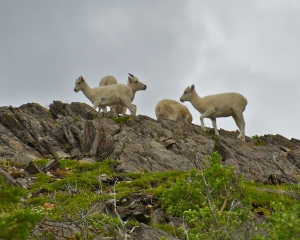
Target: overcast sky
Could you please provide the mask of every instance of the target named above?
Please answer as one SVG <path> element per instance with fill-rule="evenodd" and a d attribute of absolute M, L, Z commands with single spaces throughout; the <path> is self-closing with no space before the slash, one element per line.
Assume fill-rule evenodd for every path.
<path fill-rule="evenodd" d="M 0 0 L 0 106 L 19 106 L 26 103 L 35 102 L 47 107 L 56 99 L 69 103 L 79 101 L 92 105 L 82 92 L 74 93 L 75 79 L 82 75 L 91 87 L 97 87 L 101 78 L 106 75 L 114 75 L 120 83 L 127 83 L 128 73 L 132 73 L 147 85 L 147 90 L 137 92 L 134 102 L 137 106 L 137 113 L 155 118 L 155 107 L 158 101 L 166 98 L 178 101 L 186 87 L 195 84 L 196 91 L 201 96 L 225 92 L 239 92 L 249 100 L 244 114 L 246 123 L 246 135 L 280 134 L 288 138 L 300 138 L 300 0 L 234 0 L 190 0 L 162 0 L 140 1 L 136 0 L 116 1 L 92 1 L 66 0 L 62 1 L 20 0 Z M 227 130 L 237 130 L 233 118 L 219 118 L 217 122 L 218 127 Z M 193 123 L 200 124 L 200 115 L 189 102 L 184 102 L 193 115 Z M 210 119 L 205 119 L 206 126 L 212 127 Z"/>

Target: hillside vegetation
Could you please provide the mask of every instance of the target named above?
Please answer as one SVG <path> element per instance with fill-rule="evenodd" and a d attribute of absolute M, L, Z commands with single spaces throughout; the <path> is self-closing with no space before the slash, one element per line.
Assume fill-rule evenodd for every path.
<path fill-rule="evenodd" d="M 27 190 L 17 187 L 9 187 L 1 181 L 0 224 L 0 239 L 138 239 L 140 224 L 147 224 L 153 229 L 160 229 L 157 239 L 185 239 L 299 239 L 300 235 L 299 201 L 298 186 L 291 184 L 266 185 L 245 181 L 239 176 L 233 174 L 233 167 L 222 166 L 220 154 L 214 152 L 205 163 L 205 169 L 197 168 L 187 171 L 170 171 L 155 173 L 127 173 L 123 176 L 113 171 L 118 161 L 108 160 L 94 163 L 80 162 L 76 160 L 62 159 L 58 160 L 57 168 L 47 173 L 38 173 L 31 187 Z M 22 166 L 12 166 L 10 161 L 1 161 L 2 167 L 8 169 L 12 176 L 19 177 L 23 174 L 21 170 Z M 33 161 L 39 169 L 43 169 L 48 162 L 47 158 Z M 162 211 L 163 216 L 160 220 L 153 212 Z"/>

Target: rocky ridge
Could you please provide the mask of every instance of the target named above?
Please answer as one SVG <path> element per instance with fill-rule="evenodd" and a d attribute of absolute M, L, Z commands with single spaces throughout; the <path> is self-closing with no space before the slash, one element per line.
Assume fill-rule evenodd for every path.
<path fill-rule="evenodd" d="M 274 179 L 284 182 L 297 181 L 300 175 L 300 140 L 293 138 L 289 140 L 279 135 L 265 135 L 254 139 L 247 137 L 245 143 L 235 138 L 239 133 L 220 130 L 221 137 L 214 136 L 211 128 L 206 132 L 202 132 L 200 126 L 165 119 L 158 121 L 146 116 L 141 115 L 130 118 L 122 125 L 109 118 L 104 118 L 85 103 L 74 102 L 70 104 L 55 100 L 48 109 L 36 103 L 28 103 L 17 108 L 9 107 L 0 107 L 0 160 L 12 160 L 16 163 L 28 164 L 34 159 L 48 158 L 53 159 L 68 158 L 87 161 L 100 161 L 104 159 L 118 159 L 121 163 L 115 171 L 124 172 L 146 171 L 153 172 L 171 170 L 189 170 L 195 167 L 196 161 L 203 163 L 208 155 L 217 150 L 222 156 L 224 164 L 234 166 L 237 174 L 241 173 L 245 179 L 262 182 Z"/>

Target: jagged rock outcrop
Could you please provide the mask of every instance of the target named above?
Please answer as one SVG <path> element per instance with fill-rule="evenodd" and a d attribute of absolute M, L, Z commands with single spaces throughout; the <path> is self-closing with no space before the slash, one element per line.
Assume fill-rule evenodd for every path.
<path fill-rule="evenodd" d="M 213 151 L 217 151 L 221 154 L 224 164 L 235 166 L 235 171 L 244 175 L 244 179 L 265 182 L 272 176 L 283 182 L 296 181 L 300 175 L 300 140 L 296 139 L 289 140 L 279 135 L 265 135 L 257 139 L 263 144 L 257 145 L 252 138 L 247 137 L 245 142 L 235 139 L 238 133 L 220 130 L 221 138 L 215 137 L 211 129 L 206 133 L 202 132 L 200 126 L 164 119 L 157 121 L 149 117 L 140 115 L 129 119 L 125 124 L 119 124 L 109 118 L 104 118 L 89 106 L 83 103 L 74 102 L 70 104 L 54 101 L 48 109 L 34 103 L 24 104 L 18 108 L 8 107 L 0 107 L 0 160 L 12 160 L 16 162 L 27 164 L 34 159 L 41 158 L 52 158 L 56 159 L 63 158 L 81 159 L 93 161 L 100 161 L 104 159 L 117 159 L 122 163 L 115 169 L 120 172 L 137 171 L 149 171 L 186 170 L 196 167 L 199 162 L 203 167 L 203 162 Z"/>

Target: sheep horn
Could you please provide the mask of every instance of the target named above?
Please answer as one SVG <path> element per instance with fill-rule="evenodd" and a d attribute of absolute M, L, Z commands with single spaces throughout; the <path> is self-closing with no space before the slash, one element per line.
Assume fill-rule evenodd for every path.
<path fill-rule="evenodd" d="M 129 76 L 134 77 L 134 75 L 133 75 L 129 73 L 128 72 Z"/>

